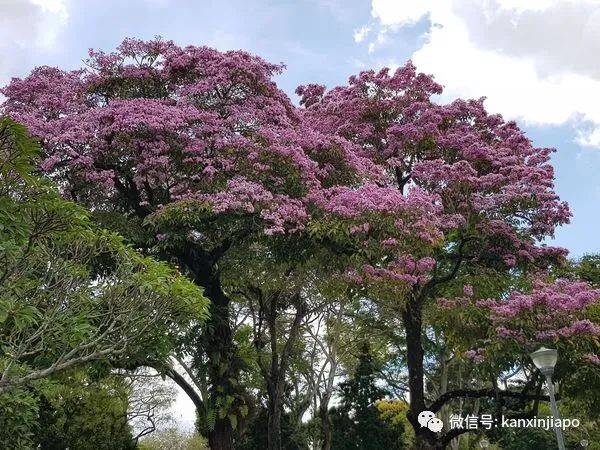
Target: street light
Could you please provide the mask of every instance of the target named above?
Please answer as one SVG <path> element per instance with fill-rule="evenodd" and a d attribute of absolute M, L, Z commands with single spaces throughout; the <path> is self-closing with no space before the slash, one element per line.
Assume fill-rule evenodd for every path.
<path fill-rule="evenodd" d="M 564 440 L 561 427 L 559 426 L 560 416 L 556 404 L 554 389 L 554 386 L 551 379 L 558 357 L 558 353 L 556 349 L 550 349 L 542 347 L 530 355 L 535 365 L 545 377 L 551 402 L 551 407 L 555 423 L 554 429 L 558 443 L 559 450 L 565 450 Z"/>

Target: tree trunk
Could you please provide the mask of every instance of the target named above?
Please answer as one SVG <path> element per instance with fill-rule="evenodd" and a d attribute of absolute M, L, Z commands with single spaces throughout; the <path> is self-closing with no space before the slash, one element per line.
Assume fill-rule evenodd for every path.
<path fill-rule="evenodd" d="M 424 387 L 423 377 L 424 375 L 424 369 L 423 365 L 424 353 L 422 345 L 422 313 L 421 304 L 416 301 L 407 302 L 405 311 L 403 313 L 403 319 L 406 335 L 407 357 L 407 364 L 409 377 L 410 405 L 408 414 L 408 418 L 415 429 L 415 433 L 419 436 L 421 428 L 417 419 L 420 412 L 425 410 Z"/>
<path fill-rule="evenodd" d="M 233 450 L 233 432 L 231 424 L 227 418 L 224 419 L 218 419 L 216 420 L 214 428 L 209 432 L 208 437 L 209 446 L 211 450 Z"/>
<path fill-rule="evenodd" d="M 319 416 L 320 416 L 323 435 L 322 450 L 331 450 L 332 444 L 332 426 L 331 419 L 329 413 L 328 406 L 319 408 Z"/>
<path fill-rule="evenodd" d="M 265 380 L 268 386 L 268 450 L 281 450 L 281 419 L 283 408 L 283 400 L 285 384 L 285 378 L 289 365 L 289 360 L 292 349 L 298 338 L 299 331 L 302 320 L 306 314 L 306 305 L 299 293 L 295 295 L 296 311 L 293 323 L 291 325 L 288 337 L 280 354 L 278 350 L 277 315 L 277 308 L 278 296 L 273 296 L 267 311 L 267 324 L 269 331 L 271 354 L 270 366 L 268 370 L 265 367 Z"/>
<path fill-rule="evenodd" d="M 232 363 L 235 356 L 235 351 L 229 319 L 229 298 L 222 293 L 219 286 L 219 293 L 214 293 L 205 288 L 205 295 L 213 301 L 211 308 L 211 316 L 204 330 L 202 338 L 204 342 L 203 347 L 208 357 L 208 375 L 210 386 L 211 407 L 216 409 L 215 402 L 218 397 L 225 397 L 237 393 L 237 388 L 230 381 L 238 378 L 238 372 Z M 217 418 L 214 429 L 210 431 L 208 438 L 211 450 L 233 450 L 233 431 L 228 412 L 223 419 Z M 236 413 L 233 409 L 230 413 Z"/>
<path fill-rule="evenodd" d="M 283 388 L 277 385 L 281 384 L 277 381 L 275 386 L 269 389 L 268 416 L 268 450 L 281 450 L 281 424 L 282 404 L 281 406 Z"/>
<path fill-rule="evenodd" d="M 414 429 L 416 441 L 416 448 L 422 450 L 443 449 L 444 447 L 434 433 L 427 428 L 421 426 L 418 422 L 418 416 L 420 412 L 426 410 L 424 386 L 424 352 L 422 344 L 422 303 L 420 299 L 412 297 L 407 302 L 405 310 L 403 313 L 403 321 L 406 333 L 407 361 L 409 380 L 410 403 L 407 417 Z"/>
<path fill-rule="evenodd" d="M 208 431 L 208 439 L 211 450 L 233 450 L 233 429 L 228 415 L 237 413 L 235 404 L 230 411 L 226 411 L 225 418 L 219 418 L 217 399 L 241 393 L 239 388 L 234 384 L 238 377 L 239 369 L 233 364 L 235 356 L 235 348 L 229 315 L 229 307 L 230 299 L 222 290 L 219 272 L 215 269 L 215 261 L 205 254 L 200 254 L 193 250 L 188 248 L 183 257 L 183 263 L 193 274 L 195 283 L 204 288 L 204 295 L 211 301 L 210 310 L 210 316 L 198 339 L 198 356 L 205 354 L 208 359 L 207 369 L 208 381 L 210 386 L 208 408 L 216 413 L 217 418 L 213 429 Z"/>

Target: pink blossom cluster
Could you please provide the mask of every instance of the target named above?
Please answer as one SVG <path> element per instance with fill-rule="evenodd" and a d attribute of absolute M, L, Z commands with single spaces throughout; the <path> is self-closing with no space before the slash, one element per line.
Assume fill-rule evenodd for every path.
<path fill-rule="evenodd" d="M 482 363 L 486 361 L 485 349 L 481 348 L 478 348 L 474 350 L 469 350 L 464 353 L 464 356 L 473 362 L 473 363 L 478 364 Z"/>
<path fill-rule="evenodd" d="M 483 300 L 476 302 L 479 307 L 489 311 L 492 322 L 498 336 L 503 339 L 512 339 L 521 344 L 528 346 L 533 346 L 542 343 L 556 345 L 562 342 L 569 343 L 576 346 L 583 346 L 587 342 L 593 342 L 600 334 L 600 325 L 592 321 L 586 314 L 590 306 L 596 304 L 600 299 L 600 290 L 591 288 L 587 283 L 560 279 L 553 282 L 538 280 L 534 282 L 531 292 L 524 293 L 516 292 L 501 300 Z"/>
<path fill-rule="evenodd" d="M 311 193 L 310 197 L 313 203 L 321 209 L 325 211 L 348 219 L 371 213 L 382 214 L 397 214 L 406 211 L 417 211 L 420 218 L 432 217 L 432 221 L 437 219 L 443 212 L 436 196 L 432 196 L 417 188 L 410 190 L 406 195 L 391 187 L 384 187 L 372 182 L 367 182 L 358 187 L 340 186 Z"/>
<path fill-rule="evenodd" d="M 378 182 L 382 187 L 396 189 L 403 193 L 412 186 L 431 196 L 440 208 L 437 215 L 454 216 L 453 222 L 444 221 L 450 229 L 460 230 L 474 225 L 480 234 L 479 257 L 488 261 L 492 258 L 508 267 L 564 256 L 564 251 L 552 250 L 539 246 L 539 240 L 553 233 L 556 226 L 568 222 L 570 215 L 569 207 L 557 197 L 553 185 L 554 175 L 550 160 L 551 149 L 535 148 L 514 122 L 505 122 L 499 115 L 488 115 L 481 100 L 458 100 L 445 106 L 431 102 L 431 95 L 441 93 L 441 87 L 430 77 L 418 73 L 410 62 L 392 74 L 387 68 L 378 72 L 366 71 L 350 79 L 347 86 L 336 87 L 328 91 L 316 85 L 307 85 L 298 89 L 304 109 L 304 117 L 312 121 L 317 130 L 342 136 L 360 148 L 359 153 L 377 162 L 388 174 L 387 180 Z"/>
<path fill-rule="evenodd" d="M 531 293 L 513 293 L 505 300 L 491 301 L 484 305 L 490 308 L 496 320 L 511 319 L 523 313 L 528 314 L 540 308 L 543 312 L 555 314 L 566 314 L 577 313 L 597 301 L 600 297 L 600 289 L 591 289 L 587 282 L 576 282 L 562 279 L 551 283 L 544 281 L 535 281 Z M 478 303 L 483 307 L 483 303 Z"/>
<path fill-rule="evenodd" d="M 423 257 L 416 260 L 410 255 L 401 255 L 396 259 L 382 267 L 377 267 L 367 264 L 363 265 L 362 271 L 367 278 L 371 280 L 389 280 L 398 281 L 412 285 L 420 284 L 428 280 L 428 275 L 435 267 L 436 263 L 434 259 L 430 257 Z"/>
<path fill-rule="evenodd" d="M 459 239 L 476 237 L 467 261 L 508 268 L 524 265 L 542 265 L 564 255 L 564 250 L 541 246 L 540 242 L 571 217 L 568 207 L 554 192 L 554 175 L 550 161 L 551 149 L 536 148 L 515 123 L 487 113 L 481 100 L 460 100 L 440 105 L 431 98 L 443 91 L 440 85 L 409 63 L 395 70 L 365 71 L 349 79 L 348 84 L 330 89 L 312 83 L 298 88 L 300 107 L 295 106 L 273 79 L 285 68 L 243 51 L 222 52 L 202 46 L 181 47 L 170 41 L 126 39 L 114 52 L 90 51 L 86 69 L 69 71 L 44 66 L 0 89 L 6 100 L 0 109 L 28 126 L 43 144 L 44 159 L 40 167 L 68 187 L 68 193 L 92 192 L 94 198 L 146 217 L 162 205 L 195 198 L 211 206 L 213 214 L 233 219 L 248 217 L 268 236 L 315 230 L 314 223 L 339 223 L 353 251 L 370 255 L 356 266 L 362 279 L 424 283 L 440 265 L 438 259 Z"/>

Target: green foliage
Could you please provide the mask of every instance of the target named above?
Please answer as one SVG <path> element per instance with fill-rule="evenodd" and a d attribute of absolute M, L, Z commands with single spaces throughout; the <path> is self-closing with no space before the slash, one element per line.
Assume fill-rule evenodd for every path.
<path fill-rule="evenodd" d="M 588 282 L 595 287 L 600 287 L 600 254 L 586 254 L 580 258 L 569 261 L 566 265 L 554 269 L 557 277 L 572 278 Z"/>
<path fill-rule="evenodd" d="M 404 429 L 402 422 L 393 423 L 383 418 L 376 404 L 386 395 L 386 391 L 376 385 L 375 369 L 368 344 L 365 343 L 362 347 L 357 368 L 352 378 L 340 385 L 341 397 L 341 405 L 330 412 L 333 425 L 333 450 L 348 450 L 352 449 L 373 450 L 384 448 L 395 449 L 404 449 L 403 433 Z"/>
<path fill-rule="evenodd" d="M 49 182 L 35 175 L 32 158 L 36 151 L 35 144 L 27 138 L 25 130 L 8 119 L 1 119 L 0 133 L 8 134 L 2 142 L 0 165 L 0 340 L 0 368 L 2 372 L 0 388 L 34 380 L 87 361 L 116 357 L 123 359 L 131 366 L 149 360 L 163 360 L 170 354 L 182 329 L 191 323 L 200 324 L 207 318 L 208 303 L 197 286 L 166 265 L 142 256 L 124 243 L 118 235 L 97 228 L 82 208 L 62 198 Z"/>
<path fill-rule="evenodd" d="M 124 215 L 110 211 L 97 210 L 91 211 L 90 216 L 94 223 L 100 228 L 112 231 L 123 237 L 128 244 L 137 249 L 147 249 L 153 237 L 147 227 L 144 227 L 142 220 L 135 216 Z"/>
<path fill-rule="evenodd" d="M 506 428 L 499 431 L 496 441 L 503 450 L 535 450 L 556 448 L 556 438 L 553 430 L 546 430 L 535 428 Z"/>
<path fill-rule="evenodd" d="M 35 439 L 46 450 L 59 450 L 67 448 L 86 450 L 124 450 L 134 448 L 131 431 L 127 418 L 129 387 L 122 377 L 112 376 L 95 379 L 83 371 L 79 370 L 67 374 L 45 385 L 40 391 L 40 413 L 38 431 Z"/>
<path fill-rule="evenodd" d="M 570 381 L 560 392 L 561 397 L 557 404 L 562 418 L 576 418 L 580 420 L 580 426 L 567 429 L 563 432 L 567 444 L 567 448 L 579 448 L 574 445 L 585 439 L 590 443 L 588 450 L 600 450 L 600 411 L 598 407 L 598 385 L 599 381 L 597 375 L 593 378 L 593 372 L 582 367 L 582 370 L 587 372 L 585 379 L 579 380 L 575 383 Z M 548 410 L 546 414 L 550 415 L 552 413 Z M 590 384 L 584 385 L 586 380 Z"/>
<path fill-rule="evenodd" d="M 249 425 L 249 430 L 240 438 L 236 441 L 235 446 L 236 450 L 254 450 L 267 448 L 268 424 L 268 412 L 266 408 L 261 407 L 251 423 Z M 299 430 L 291 419 L 290 414 L 283 412 L 281 418 L 281 434 L 282 450 L 308 450 L 307 437 L 304 432 L 306 431 L 302 426 Z"/>
<path fill-rule="evenodd" d="M 38 427 L 38 419 L 39 409 L 37 400 L 33 394 L 28 390 L 19 388 L 13 390 L 9 393 L 0 394 L 0 448 L 7 450 L 21 450 L 35 447 L 35 432 Z"/>
<path fill-rule="evenodd" d="M 595 287 L 600 287 L 600 254 L 590 254 L 584 256 L 575 263 L 574 272 L 577 276 L 580 279 L 588 282 Z"/>
<path fill-rule="evenodd" d="M 32 161 L 39 153 L 39 148 L 36 141 L 31 138 L 25 126 L 14 121 L 10 118 L 6 116 L 0 116 L 0 176 L 6 186 L 17 183 L 22 179 L 28 181 L 32 181 Z"/>
<path fill-rule="evenodd" d="M 381 419 L 396 429 L 398 433 L 403 434 L 403 442 L 406 448 L 410 448 L 414 443 L 414 433 L 412 427 L 408 421 L 407 414 L 409 407 L 407 402 L 400 400 L 388 400 L 384 399 L 376 402 L 375 404 L 380 414 Z"/>
<path fill-rule="evenodd" d="M 256 228 L 248 218 L 241 214 L 227 217 L 215 216 L 212 211 L 212 207 L 208 203 L 191 199 L 187 199 L 178 202 L 170 203 L 147 217 L 143 224 L 160 236 L 157 245 L 159 250 L 176 254 L 189 245 L 190 241 L 200 245 L 204 250 L 209 251 L 224 243 L 224 239 Z"/>
<path fill-rule="evenodd" d="M 108 375 L 112 363 L 131 368 L 151 362 L 165 362 L 179 344 L 180 337 L 192 326 L 201 326 L 208 316 L 208 302 L 198 287 L 171 267 L 140 254 L 126 244 L 119 235 L 98 228 L 85 210 L 61 197 L 54 186 L 34 171 L 37 148 L 24 128 L 3 117 L 0 121 L 0 448 L 26 449 L 40 445 L 50 449 L 128 449 L 133 445 L 127 414 L 129 388 L 122 378 Z"/>

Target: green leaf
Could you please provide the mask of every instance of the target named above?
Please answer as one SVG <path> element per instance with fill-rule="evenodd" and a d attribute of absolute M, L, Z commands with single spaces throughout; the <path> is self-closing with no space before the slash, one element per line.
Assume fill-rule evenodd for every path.
<path fill-rule="evenodd" d="M 234 414 L 229 414 L 228 417 L 231 424 L 233 430 L 236 430 L 238 421 L 237 418 L 238 417 Z"/>

